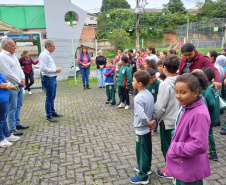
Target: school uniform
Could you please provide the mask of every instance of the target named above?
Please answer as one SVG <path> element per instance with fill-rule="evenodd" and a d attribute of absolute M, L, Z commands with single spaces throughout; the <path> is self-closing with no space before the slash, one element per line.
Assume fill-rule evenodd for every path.
<path fill-rule="evenodd" d="M 120 87 L 118 87 L 117 82 L 119 74 L 119 69 L 116 69 L 114 77 L 114 93 L 113 94 L 115 98 L 115 94 L 117 90 L 118 91 L 119 101 L 119 105 L 121 103 L 122 99 L 122 95 Z"/>
<path fill-rule="evenodd" d="M 114 67 L 110 67 L 112 68 L 107 68 L 105 73 L 103 74 L 107 77 L 105 78 L 106 88 L 107 100 L 108 102 L 112 101 L 110 102 L 115 103 L 114 88 L 114 78 L 113 80 L 114 74 L 115 72 Z"/>
<path fill-rule="evenodd" d="M 149 90 L 149 92 L 153 95 L 154 99 L 154 103 L 156 103 L 158 91 L 160 83 L 160 82 L 157 78 L 156 81 L 153 83 L 149 83 L 146 87 L 147 90 Z"/>

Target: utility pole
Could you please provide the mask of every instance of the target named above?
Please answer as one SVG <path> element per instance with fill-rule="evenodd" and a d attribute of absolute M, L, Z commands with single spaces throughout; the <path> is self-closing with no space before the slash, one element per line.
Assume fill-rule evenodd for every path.
<path fill-rule="evenodd" d="M 139 15 L 140 14 L 136 13 L 136 49 L 139 49 L 140 48 L 139 41 Z M 139 8 L 139 0 L 137 0 L 136 8 Z"/>
<path fill-rule="evenodd" d="M 187 16 L 187 42 L 189 42 L 189 16 Z"/>

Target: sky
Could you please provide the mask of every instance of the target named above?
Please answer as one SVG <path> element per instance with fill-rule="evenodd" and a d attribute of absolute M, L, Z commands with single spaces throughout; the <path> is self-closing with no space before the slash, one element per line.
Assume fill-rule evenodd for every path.
<path fill-rule="evenodd" d="M 81 8 L 87 11 L 92 13 L 97 12 L 99 11 L 102 3 L 102 0 L 71 0 L 72 3 Z M 15 0 L 0 0 L 0 4 L 15 5 L 43 5 L 43 1 L 45 0 L 16 0 L 16 3 Z M 169 0 L 147 0 L 148 4 L 145 8 L 162 8 L 162 5 L 168 3 Z M 199 1 L 200 2 L 204 2 L 205 0 L 182 0 L 182 1 L 184 4 L 185 8 L 189 9 L 194 8 L 196 7 L 196 3 Z M 131 8 L 134 8 L 136 4 L 136 0 L 127 0 L 127 1 L 131 6 Z"/>

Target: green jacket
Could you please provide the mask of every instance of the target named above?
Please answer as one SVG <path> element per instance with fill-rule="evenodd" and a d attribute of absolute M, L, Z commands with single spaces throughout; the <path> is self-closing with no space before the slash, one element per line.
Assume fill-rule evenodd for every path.
<path fill-rule="evenodd" d="M 154 104 L 156 102 L 157 98 L 158 91 L 160 82 L 157 78 L 156 81 L 153 83 L 151 84 L 150 82 L 146 87 L 146 89 L 153 95 L 154 99 Z"/>
<path fill-rule="evenodd" d="M 122 65 L 120 69 L 118 78 L 117 82 L 117 86 L 120 87 L 125 87 L 123 88 L 130 87 L 132 83 L 132 68 L 126 65 L 124 66 Z"/>
<path fill-rule="evenodd" d="M 211 122 L 211 124 L 216 124 L 220 122 L 220 109 L 219 98 L 219 94 L 215 93 L 215 89 L 216 88 L 212 87 L 211 88 L 212 82 L 210 82 L 207 89 L 203 91 L 202 92 L 203 97 L 205 98 L 207 107 L 210 114 Z"/>

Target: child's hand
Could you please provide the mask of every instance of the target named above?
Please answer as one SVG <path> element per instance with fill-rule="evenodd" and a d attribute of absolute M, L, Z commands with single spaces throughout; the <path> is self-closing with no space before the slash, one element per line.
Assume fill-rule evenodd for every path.
<path fill-rule="evenodd" d="M 131 88 L 130 87 L 126 87 L 127 90 Z"/>
<path fill-rule="evenodd" d="M 149 126 L 150 130 L 152 130 L 156 128 L 156 122 L 157 121 L 154 120 L 150 121 Z"/>

